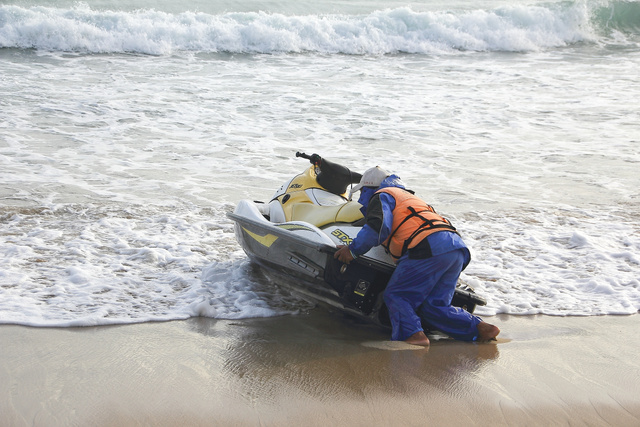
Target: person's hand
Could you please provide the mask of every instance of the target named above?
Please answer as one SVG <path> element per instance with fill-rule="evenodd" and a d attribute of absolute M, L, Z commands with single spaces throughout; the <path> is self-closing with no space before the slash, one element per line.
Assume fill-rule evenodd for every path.
<path fill-rule="evenodd" d="M 342 245 L 340 245 L 334 255 L 334 259 L 335 258 L 342 262 L 346 264 L 349 264 L 354 258 L 349 249 L 348 246 Z"/>

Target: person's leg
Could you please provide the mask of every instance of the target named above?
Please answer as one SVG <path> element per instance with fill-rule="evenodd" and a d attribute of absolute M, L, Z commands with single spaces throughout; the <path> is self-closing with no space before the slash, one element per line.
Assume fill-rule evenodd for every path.
<path fill-rule="evenodd" d="M 425 331 L 419 331 L 409 337 L 405 340 L 404 341 L 409 344 L 417 345 L 422 346 L 429 346 L 430 342 L 427 336 L 424 332 Z"/>
<path fill-rule="evenodd" d="M 383 295 L 384 301 L 388 309 L 392 330 L 391 339 L 397 341 L 404 341 L 416 334 L 423 331 L 420 319 L 416 313 L 416 308 L 426 297 L 427 293 L 411 285 L 411 280 L 414 275 L 414 269 L 409 260 L 402 260 L 397 266 L 388 283 Z"/>
<path fill-rule="evenodd" d="M 442 273 L 428 295 L 418 309 L 419 316 L 433 328 L 446 334 L 456 339 L 469 341 L 476 340 L 480 334 L 479 325 L 484 322 L 479 317 L 475 316 L 460 308 L 450 306 L 460 273 L 464 264 L 465 254 L 463 250 L 457 250 L 437 256 L 447 258 L 448 262 L 441 262 L 448 267 Z"/>
<path fill-rule="evenodd" d="M 477 325 L 478 334 L 477 341 L 485 341 L 494 340 L 500 332 L 500 329 L 494 325 L 493 325 L 483 321 Z"/>
<path fill-rule="evenodd" d="M 432 290 L 433 286 L 438 282 L 442 273 L 448 270 L 451 261 L 444 255 L 423 259 L 410 259 L 406 256 L 401 259 L 384 292 L 384 300 L 387 306 L 392 326 L 392 340 L 407 340 L 411 337 L 423 341 L 427 337 L 423 334 L 419 334 L 417 338 L 412 335 L 423 331 L 421 320 L 417 313 L 417 309 L 425 300 Z"/>

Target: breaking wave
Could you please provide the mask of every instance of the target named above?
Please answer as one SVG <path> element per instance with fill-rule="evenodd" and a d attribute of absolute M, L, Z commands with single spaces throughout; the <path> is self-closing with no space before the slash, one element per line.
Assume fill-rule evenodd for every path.
<path fill-rule="evenodd" d="M 639 32 L 640 3 L 619 1 L 603 4 L 577 1 L 524 6 L 514 5 L 489 10 L 417 12 L 409 8 L 382 10 L 364 15 L 331 14 L 298 16 L 261 12 L 246 12 L 215 14 L 188 12 L 175 14 L 154 10 L 122 11 L 94 10 L 84 3 L 68 9 L 41 6 L 25 7 L 14 5 L 0 5 L 0 47 L 86 53 L 130 53 L 165 55 L 180 51 L 246 53 L 290 53 L 311 52 L 327 54 L 387 54 L 402 53 L 435 54 L 464 51 L 477 52 L 491 51 L 526 52 L 556 48 L 583 42 L 594 43 L 609 36 L 612 31 L 637 36 Z"/>

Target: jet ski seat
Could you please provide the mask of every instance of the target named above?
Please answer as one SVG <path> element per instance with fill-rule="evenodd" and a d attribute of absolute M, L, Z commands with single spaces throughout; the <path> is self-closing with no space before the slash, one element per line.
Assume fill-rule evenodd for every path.
<path fill-rule="evenodd" d="M 307 222 L 319 228 L 332 223 L 354 223 L 364 218 L 360 210 L 361 206 L 358 202 L 352 201 L 343 204 L 332 206 L 319 206 L 309 203 L 297 203 L 292 206 L 291 221 L 302 221 Z"/>

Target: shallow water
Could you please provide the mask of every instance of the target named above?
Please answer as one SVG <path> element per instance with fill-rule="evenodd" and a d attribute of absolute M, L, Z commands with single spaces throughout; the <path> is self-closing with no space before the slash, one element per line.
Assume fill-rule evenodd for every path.
<path fill-rule="evenodd" d="M 479 313 L 578 315 L 636 313 L 640 308 L 640 235 L 638 155 L 640 80 L 640 4 L 636 2 L 521 2 L 387 3 L 295 2 L 155 4 L 151 10 L 145 2 L 73 3 L 19 1 L 0 5 L 0 322 L 34 325 L 86 325 L 178 319 L 199 315 L 222 318 L 265 316 L 296 312 L 312 306 L 272 286 L 246 261 L 225 215 L 242 198 L 267 200 L 279 185 L 307 165 L 293 156 L 297 150 L 317 153 L 359 171 L 378 164 L 401 175 L 404 181 L 454 222 L 473 251 L 473 261 L 461 277 L 490 301 Z"/>

